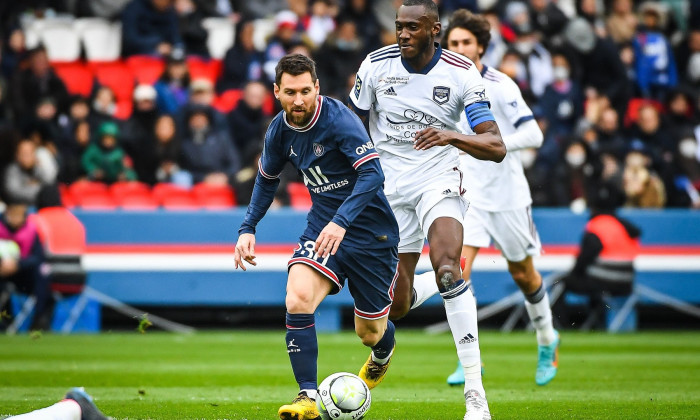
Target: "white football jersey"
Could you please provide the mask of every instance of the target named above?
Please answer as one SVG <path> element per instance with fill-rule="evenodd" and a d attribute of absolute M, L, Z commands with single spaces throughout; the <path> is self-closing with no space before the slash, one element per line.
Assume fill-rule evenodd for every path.
<path fill-rule="evenodd" d="M 415 70 L 401 57 L 398 45 L 394 44 L 370 53 L 360 66 L 353 89 L 350 93 L 350 99 L 359 112 L 369 112 L 370 135 L 379 154 L 382 168 L 386 175 L 385 192 L 391 194 L 404 186 L 413 183 L 416 177 L 422 178 L 436 176 L 459 166 L 459 151 L 452 146 L 436 147 L 418 152 L 413 147 L 416 132 L 428 127 L 460 132 L 459 121 L 465 114 L 465 107 L 476 102 L 488 102 L 482 78 L 476 66 L 467 58 L 443 49 L 437 43 L 434 57 L 423 70 Z"/>
<path fill-rule="evenodd" d="M 479 160 L 465 153 L 460 155 L 468 199 L 471 205 L 487 211 L 500 211 L 517 209 L 529 206 L 532 202 L 529 186 L 524 173 L 520 157 L 520 151 L 508 151 L 505 158 L 501 163 Z M 487 93 L 491 101 L 491 111 L 503 137 L 516 132 L 518 126 L 527 121 L 534 119 L 533 113 L 525 102 L 519 89 L 515 82 L 503 73 L 490 67 L 483 66 L 482 74 Z M 465 115 L 460 122 L 462 132 L 473 134 Z"/>

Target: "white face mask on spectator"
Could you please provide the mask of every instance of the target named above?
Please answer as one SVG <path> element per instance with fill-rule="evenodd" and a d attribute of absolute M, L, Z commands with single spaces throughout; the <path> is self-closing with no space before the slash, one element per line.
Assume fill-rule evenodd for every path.
<path fill-rule="evenodd" d="M 686 158 L 691 159 L 696 157 L 697 147 L 697 143 L 695 139 L 691 138 L 684 138 L 679 143 L 679 152 L 682 157 Z"/>
<path fill-rule="evenodd" d="M 514 46 L 516 50 L 520 53 L 524 55 L 527 55 L 531 53 L 534 48 L 535 44 L 533 41 L 517 41 Z"/>
<path fill-rule="evenodd" d="M 553 75 L 554 79 L 560 81 L 564 81 L 569 79 L 569 75 L 570 73 L 568 68 L 563 66 L 556 66 L 554 67 L 553 68 Z"/>
<path fill-rule="evenodd" d="M 578 168 L 582 166 L 585 162 L 586 158 L 585 154 L 581 153 L 573 153 L 571 152 L 566 154 L 566 160 L 569 165 L 574 168 Z"/>

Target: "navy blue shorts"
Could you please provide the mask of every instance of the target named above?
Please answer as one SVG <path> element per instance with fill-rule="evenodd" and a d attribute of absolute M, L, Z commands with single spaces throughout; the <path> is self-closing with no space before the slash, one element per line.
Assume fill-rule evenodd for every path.
<path fill-rule="evenodd" d="M 330 294 L 336 294 L 342 289 L 347 278 L 349 290 L 354 300 L 355 308 L 355 314 L 359 317 L 367 319 L 377 319 L 388 315 L 394 296 L 394 289 L 398 274 L 398 251 L 396 247 L 377 249 L 362 249 L 350 247 L 340 246 L 335 255 L 318 258 L 314 250 L 315 240 L 302 236 L 288 265 L 288 269 L 295 264 L 305 264 L 313 268 L 331 281 L 335 287 Z"/>

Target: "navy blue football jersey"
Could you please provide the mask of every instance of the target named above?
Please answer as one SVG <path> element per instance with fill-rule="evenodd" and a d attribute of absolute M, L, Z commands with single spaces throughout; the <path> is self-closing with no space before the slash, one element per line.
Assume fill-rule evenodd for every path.
<path fill-rule="evenodd" d="M 383 180 L 383 175 L 374 146 L 359 118 L 343 104 L 337 100 L 319 95 L 315 113 L 307 126 L 300 128 L 289 125 L 284 111 L 280 112 L 269 125 L 259 166 L 260 175 L 266 178 L 275 179 L 288 161 L 299 171 L 310 193 L 313 205 L 307 217 L 306 236 L 315 238 L 329 222 L 333 221 L 346 229 L 343 244 L 354 247 L 377 248 L 396 246 L 398 242 L 398 225 L 381 187 L 362 211 L 355 216 L 352 199 L 344 202 L 353 193 L 361 166 L 366 165 L 375 168 Z M 346 217 L 355 219 L 349 222 Z"/>

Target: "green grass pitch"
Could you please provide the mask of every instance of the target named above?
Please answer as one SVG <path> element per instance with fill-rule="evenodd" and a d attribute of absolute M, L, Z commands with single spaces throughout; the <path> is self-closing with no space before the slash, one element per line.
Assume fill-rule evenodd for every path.
<path fill-rule="evenodd" d="M 284 344 L 284 332 L 235 331 L 181 335 L 154 332 L 61 336 L 56 335 L 0 337 L 0 418 L 53 404 L 72 386 L 83 385 L 92 394 L 103 411 L 117 419 L 275 419 L 278 406 L 291 400 L 296 391 Z M 534 335 L 523 333 L 502 334 L 484 331 L 480 338 L 485 370 L 484 380 L 493 419 L 700 419 L 700 332 L 645 333 L 614 335 L 602 333 L 563 333 L 560 356 L 560 373 L 546 388 L 534 385 L 536 350 Z M 395 358 L 385 381 L 373 391 L 373 404 L 365 419 L 437 419 L 461 419 L 464 414 L 462 389 L 447 387 L 445 377 L 457 366 L 452 337 L 444 334 L 430 336 L 418 331 L 398 329 Z M 351 332 L 336 334 L 320 334 L 319 380 L 336 371 L 357 372 L 369 353 Z"/>

